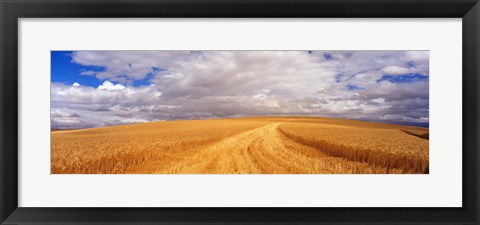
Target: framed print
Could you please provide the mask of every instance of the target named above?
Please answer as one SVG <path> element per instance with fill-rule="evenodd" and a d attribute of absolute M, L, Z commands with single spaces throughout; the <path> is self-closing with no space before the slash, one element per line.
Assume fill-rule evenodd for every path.
<path fill-rule="evenodd" d="M 86 51 L 51 51 L 51 174 L 390 174 L 394 173 L 429 174 L 429 131 L 428 127 L 429 51 L 276 51 L 230 50 L 214 51 Z M 405 108 L 411 101 L 415 102 L 405 115 Z M 392 124 L 365 122 L 369 120 L 387 122 Z M 140 64 L 153 59 L 152 64 L 144 66 Z M 348 116 L 355 119 L 344 120 L 337 118 Z M 120 72 L 119 64 L 128 65 Z M 88 70 L 96 67 L 105 68 L 98 70 Z M 268 67 L 260 66 L 268 62 Z M 73 68 L 76 64 L 83 68 Z"/>
<path fill-rule="evenodd" d="M 167 1 L 157 0 L 141 1 L 21 1 L 1 1 L 1 117 L 0 218 L 2 224 L 164 224 L 169 223 L 192 224 L 262 224 L 273 223 L 314 224 L 478 224 L 478 171 L 479 5 L 477 0 L 353 1 Z"/>

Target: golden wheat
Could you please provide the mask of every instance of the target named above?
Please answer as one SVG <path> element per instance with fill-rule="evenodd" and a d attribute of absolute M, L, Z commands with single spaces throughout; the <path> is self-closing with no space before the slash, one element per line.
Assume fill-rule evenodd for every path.
<path fill-rule="evenodd" d="M 160 161 L 154 168 L 165 167 L 169 164 L 178 162 L 199 148 L 216 142 L 226 137 L 269 123 L 269 120 L 239 120 L 217 120 L 160 122 L 79 130 L 65 131 L 53 131 L 51 139 L 51 173 L 58 173 L 128 173 L 137 166 L 141 166 L 147 173 L 152 169 L 142 165 L 153 161 Z"/>
<path fill-rule="evenodd" d="M 413 135 L 428 133 L 428 129 L 357 121 L 320 118 L 290 117 L 253 117 L 251 118 L 160 122 L 66 131 L 52 131 L 51 172 L 55 174 L 63 173 L 70 174 L 128 173 L 139 174 L 153 173 L 164 174 L 280 174 L 369 173 L 428 173 L 428 140 Z"/>
<path fill-rule="evenodd" d="M 428 173 L 429 167 L 429 141 L 408 133 L 417 133 L 428 132 L 427 129 L 400 126 L 396 125 L 376 124 L 365 125 L 360 128 L 356 126 L 348 126 L 344 123 L 336 123 L 342 125 L 333 125 L 330 123 L 306 123 L 301 121 L 287 123 L 281 126 L 279 130 L 282 134 L 296 142 L 315 148 L 331 156 L 344 158 L 356 162 L 366 162 L 374 166 L 386 168 L 387 173 L 393 172 L 410 173 Z M 409 130 L 406 134 L 404 130 Z"/>

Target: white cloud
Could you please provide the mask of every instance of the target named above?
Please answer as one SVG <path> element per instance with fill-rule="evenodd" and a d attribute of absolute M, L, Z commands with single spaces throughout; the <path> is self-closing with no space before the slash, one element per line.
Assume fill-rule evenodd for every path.
<path fill-rule="evenodd" d="M 80 127 L 82 126 L 82 122 L 79 117 L 80 117 L 78 114 L 70 112 L 66 112 L 58 110 L 52 110 L 51 112 L 51 116 L 52 128 L 67 128 Z"/>
<path fill-rule="evenodd" d="M 388 66 L 383 68 L 382 67 L 382 72 L 388 74 L 396 75 L 401 74 L 406 74 L 411 72 L 412 71 L 408 68 L 400 66 Z"/>
<path fill-rule="evenodd" d="M 419 63 L 428 63 L 430 55 L 429 53 L 431 53 L 428 51 L 406 51 L 404 56 L 412 61 Z"/>
<path fill-rule="evenodd" d="M 385 102 L 385 99 L 383 98 L 375 98 L 377 99 L 373 99 L 372 102 L 374 102 L 380 104 Z"/>
<path fill-rule="evenodd" d="M 125 86 L 120 84 L 114 84 L 108 81 L 104 81 L 103 84 L 98 86 L 97 89 L 99 90 L 103 90 L 114 91 L 121 90 L 125 89 Z"/>

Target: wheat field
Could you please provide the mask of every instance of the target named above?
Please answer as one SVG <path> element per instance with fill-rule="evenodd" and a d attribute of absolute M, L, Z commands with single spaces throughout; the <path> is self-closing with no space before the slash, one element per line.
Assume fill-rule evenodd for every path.
<path fill-rule="evenodd" d="M 399 173 L 420 174 L 429 173 L 429 151 L 428 128 L 406 126 L 338 119 L 309 117 L 248 117 L 250 118 L 227 119 L 193 120 L 157 122 L 75 130 L 55 130 L 51 132 L 51 174 L 57 174 L 382 174 Z"/>

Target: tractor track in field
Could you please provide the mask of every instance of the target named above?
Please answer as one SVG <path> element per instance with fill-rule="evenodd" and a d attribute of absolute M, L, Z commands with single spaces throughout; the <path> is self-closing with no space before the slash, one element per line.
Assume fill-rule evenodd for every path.
<path fill-rule="evenodd" d="M 271 173 L 284 174 L 321 173 L 332 173 L 332 165 L 345 160 L 340 158 L 330 157 L 317 150 L 297 143 L 293 143 L 282 135 L 278 130 L 278 126 L 285 122 L 276 122 L 226 138 L 212 145 L 200 150 L 196 153 L 187 157 L 180 162 L 169 167 L 167 171 L 158 171 L 158 173 L 205 174 L 273 174 Z M 296 149 L 307 149 L 313 154 L 306 154 Z M 283 144 L 290 141 L 288 145 Z"/>

